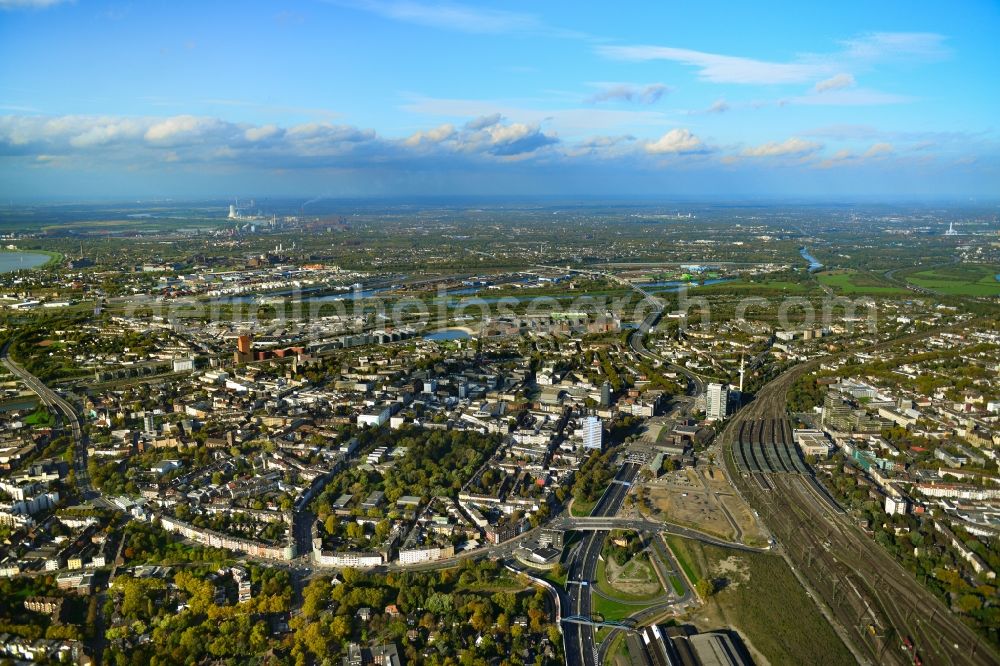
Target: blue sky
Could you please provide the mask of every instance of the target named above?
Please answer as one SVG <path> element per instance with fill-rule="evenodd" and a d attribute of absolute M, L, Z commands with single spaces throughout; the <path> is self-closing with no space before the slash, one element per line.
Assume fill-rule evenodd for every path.
<path fill-rule="evenodd" d="M 996 198 L 1000 195 L 1000 44 L 1000 6 L 996 2 L 758 3 L 624 3 L 532 2 L 443 3 L 420 0 L 296 1 L 224 3 L 0 0 L 0 196 L 18 199 L 45 196 L 132 196 L 321 195 L 325 196 L 555 194 L 701 196 Z"/>

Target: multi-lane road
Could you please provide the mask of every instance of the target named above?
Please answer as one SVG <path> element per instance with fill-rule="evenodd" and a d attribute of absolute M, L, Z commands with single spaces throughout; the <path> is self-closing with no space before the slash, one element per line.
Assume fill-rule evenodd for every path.
<path fill-rule="evenodd" d="M 565 616 L 592 617 L 591 587 L 596 578 L 597 565 L 608 532 L 607 530 L 585 531 L 582 542 L 575 548 L 568 563 L 568 571 L 566 597 L 563 604 Z M 568 664 L 596 665 L 598 656 L 593 627 L 586 624 L 564 623 L 563 627 L 566 658 Z M 591 513 L 592 517 L 611 517 L 617 513 L 631 484 L 640 469 L 638 465 L 631 463 L 622 466 Z"/>
<path fill-rule="evenodd" d="M 83 499 L 104 505 L 106 503 L 95 490 L 90 482 L 87 461 L 86 443 L 79 417 L 75 409 L 70 403 L 31 374 L 11 358 L 8 352 L 10 343 L 8 341 L 0 350 L 0 362 L 25 384 L 27 388 L 36 394 L 43 405 L 56 411 L 70 431 L 74 442 L 74 470 L 77 487 Z"/>
<path fill-rule="evenodd" d="M 696 397 L 704 393 L 706 385 L 705 377 L 683 366 L 671 362 L 648 350 L 645 345 L 645 336 L 656 324 L 662 316 L 662 304 L 658 300 L 653 302 L 658 308 L 647 315 L 639 327 L 630 334 L 628 341 L 630 348 L 636 356 L 657 362 L 669 369 L 684 375 L 688 379 L 687 396 Z"/>
<path fill-rule="evenodd" d="M 760 548 L 719 538 L 698 530 L 669 523 L 642 519 L 592 515 L 587 517 L 560 516 L 549 523 L 547 527 L 569 531 L 606 531 L 616 529 L 629 529 L 653 534 L 657 533 L 678 536 L 719 547 L 752 552 L 767 552 L 769 548 Z"/>

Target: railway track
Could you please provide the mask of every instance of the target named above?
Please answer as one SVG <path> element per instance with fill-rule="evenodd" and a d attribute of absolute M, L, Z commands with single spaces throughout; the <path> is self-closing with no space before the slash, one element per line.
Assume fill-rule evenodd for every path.
<path fill-rule="evenodd" d="M 860 662 L 875 664 L 913 664 L 913 653 L 899 649 L 904 638 L 910 636 L 923 663 L 983 666 L 1000 663 L 1000 658 L 990 644 L 968 627 L 873 540 L 858 529 L 810 473 L 787 473 L 788 462 L 798 471 L 794 459 L 786 460 L 776 448 L 763 445 L 767 434 L 765 420 L 784 420 L 787 391 L 794 381 L 820 363 L 816 360 L 791 368 L 762 389 L 755 400 L 734 416 L 721 436 L 730 454 L 724 459 L 730 477 L 746 501 L 760 513 L 769 529 L 778 539 L 787 561 L 806 584 Z M 874 346 L 873 349 L 941 332 L 930 331 Z M 788 438 L 783 424 L 778 437 L 772 425 L 771 440 Z M 769 452 L 779 455 L 777 462 L 768 456 Z"/>
<path fill-rule="evenodd" d="M 793 441 L 791 423 L 786 419 L 758 419 L 748 422 L 741 422 L 737 431 L 735 450 L 737 464 L 741 471 L 747 472 L 755 476 L 762 473 L 777 473 L 810 474 Z"/>

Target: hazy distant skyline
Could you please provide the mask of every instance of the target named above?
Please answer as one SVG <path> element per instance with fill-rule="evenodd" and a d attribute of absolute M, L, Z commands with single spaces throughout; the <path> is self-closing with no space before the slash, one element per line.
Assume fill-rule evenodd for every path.
<path fill-rule="evenodd" d="M 885 2 L 804 6 L 800 3 L 645 3 L 641 6 L 553 2 L 453 3 L 387 0 L 218 3 L 144 3 L 41 0 L 0 0 L 0 197 L 22 199 L 45 196 L 137 196 L 308 195 L 326 196 L 643 194 L 652 195 L 967 197 L 1000 198 L 1000 91 L 999 5 L 994 2 Z"/>

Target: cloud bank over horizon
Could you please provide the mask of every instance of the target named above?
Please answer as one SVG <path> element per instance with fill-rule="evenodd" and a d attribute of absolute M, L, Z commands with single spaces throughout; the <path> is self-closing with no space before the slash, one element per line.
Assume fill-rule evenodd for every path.
<path fill-rule="evenodd" d="M 724 192 L 727 187 L 750 193 L 863 192 L 1000 196 L 999 92 L 987 84 L 1000 58 L 988 28 L 1000 26 L 999 12 L 967 17 L 930 12 L 922 21 L 885 11 L 879 25 L 898 23 L 899 30 L 872 30 L 861 4 L 834 16 L 826 33 L 790 14 L 770 25 L 749 11 L 739 32 L 695 28 L 720 8 L 687 9 L 686 29 L 655 30 L 626 11 L 613 17 L 594 9 L 568 14 L 569 3 L 542 7 L 512 1 L 501 8 L 410 0 L 307 2 L 277 14 L 266 2 L 249 2 L 240 17 L 227 16 L 222 8 L 186 8 L 175 15 L 158 8 L 123 8 L 100 2 L 0 0 L 0 197 L 22 197 L 60 191 L 106 195 L 158 190 L 171 194 L 228 190 L 241 181 L 250 189 L 299 192 L 327 186 L 361 194 L 428 191 L 436 194 L 503 191 L 539 193 Z M 92 35 L 85 37 L 76 28 L 85 20 Z M 787 44 L 763 33 L 788 34 Z M 274 47 L 246 49 L 257 42 Z"/>

